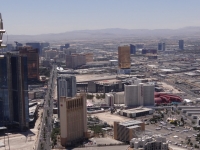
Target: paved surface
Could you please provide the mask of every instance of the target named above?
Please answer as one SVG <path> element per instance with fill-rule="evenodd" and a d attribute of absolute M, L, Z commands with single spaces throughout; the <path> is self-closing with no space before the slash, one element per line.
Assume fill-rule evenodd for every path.
<path fill-rule="evenodd" d="M 10 145 L 10 150 L 33 150 L 35 147 L 35 143 L 37 139 L 38 135 L 38 129 L 41 119 L 41 114 L 43 110 L 41 109 L 39 109 L 38 113 L 38 117 L 35 123 L 35 124 L 34 128 L 29 130 L 30 131 L 19 133 L 14 133 L 10 134 L 7 136 L 5 136 L 5 147 L 1 147 L 0 150 L 2 150 L 9 149 L 9 145 Z M 1 136 L 0 138 L 0 142 L 3 143 L 4 143 L 4 136 Z M 32 136 L 29 136 L 30 135 Z"/>
<path fill-rule="evenodd" d="M 88 74 L 86 75 L 76 75 L 76 78 L 77 82 L 83 82 L 94 81 L 101 80 L 112 79 L 116 79 L 116 75 L 104 74 L 100 75 L 102 74 L 97 75 L 95 74 Z"/>
<path fill-rule="evenodd" d="M 92 116 L 96 116 L 101 120 L 108 123 L 109 125 L 113 125 L 114 121 L 125 122 L 123 121 L 133 120 L 133 119 L 125 117 L 115 114 L 111 114 L 110 111 L 101 113 L 92 114 Z"/>
<path fill-rule="evenodd" d="M 56 77 L 56 66 L 53 66 L 50 76 L 48 84 L 48 90 L 45 97 L 44 109 L 43 116 L 41 123 L 40 131 L 39 134 L 38 139 L 36 145 L 36 149 L 41 150 L 50 150 L 51 148 L 51 137 L 52 125 L 53 107 L 53 103 L 54 89 Z"/>
<path fill-rule="evenodd" d="M 75 148 L 72 150 L 128 150 L 130 149 L 126 149 L 130 146 L 128 145 L 120 145 L 116 146 L 109 146 L 95 147 L 91 147 L 79 148 Z"/>

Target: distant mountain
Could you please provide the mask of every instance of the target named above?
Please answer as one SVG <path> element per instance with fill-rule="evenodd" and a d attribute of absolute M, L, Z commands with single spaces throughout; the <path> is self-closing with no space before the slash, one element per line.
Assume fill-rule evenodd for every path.
<path fill-rule="evenodd" d="M 30 35 L 9 35 L 8 37 L 8 41 L 9 43 L 15 41 L 21 42 L 40 41 L 48 41 L 52 42 L 53 41 L 57 42 L 58 41 L 77 40 L 98 39 L 105 39 L 109 38 L 110 39 L 114 38 L 135 37 L 162 37 L 195 37 L 200 36 L 200 27 L 184 27 L 186 28 L 174 29 L 157 29 L 153 30 L 145 29 L 129 29 L 111 28 L 107 29 L 91 30 L 80 30 L 67 32 L 61 33 L 50 34 Z M 4 36 L 4 40 L 5 42 L 7 38 L 5 34 Z"/>

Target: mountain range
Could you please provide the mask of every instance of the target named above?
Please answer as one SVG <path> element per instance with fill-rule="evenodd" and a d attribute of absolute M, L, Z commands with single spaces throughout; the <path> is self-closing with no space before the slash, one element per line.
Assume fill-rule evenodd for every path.
<path fill-rule="evenodd" d="M 132 37 L 133 38 L 145 38 L 143 37 L 150 38 L 155 37 L 166 38 L 170 38 L 175 37 L 173 38 L 186 37 L 199 37 L 200 35 L 200 27 L 184 27 L 186 28 L 174 29 L 156 29 L 152 30 L 146 29 L 131 29 L 111 28 L 107 29 L 91 30 L 80 30 L 65 32 L 61 33 L 39 34 L 41 35 L 8 35 L 8 41 L 6 35 L 4 35 L 3 40 L 9 42 L 7 43 L 11 43 L 15 41 L 22 42 L 30 42 L 49 41 L 49 42 L 53 41 L 55 42 L 73 40 L 78 40 L 99 39 L 104 39 L 123 38 L 128 37 L 128 38 Z"/>

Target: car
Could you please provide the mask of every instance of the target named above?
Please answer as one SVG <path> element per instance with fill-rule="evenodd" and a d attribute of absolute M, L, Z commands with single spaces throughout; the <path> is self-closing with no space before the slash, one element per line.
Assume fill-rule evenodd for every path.
<path fill-rule="evenodd" d="M 161 128 L 156 128 L 156 130 L 161 130 Z"/>
<path fill-rule="evenodd" d="M 197 135 L 195 134 L 192 135 L 195 137 L 197 137 Z"/>
<path fill-rule="evenodd" d="M 179 132 L 179 130 L 176 130 L 176 132 Z"/>

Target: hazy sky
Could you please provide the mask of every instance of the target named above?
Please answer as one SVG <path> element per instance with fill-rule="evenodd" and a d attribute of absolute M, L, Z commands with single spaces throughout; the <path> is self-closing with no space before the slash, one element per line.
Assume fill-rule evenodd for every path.
<path fill-rule="evenodd" d="M 165 28 L 172 29 L 190 26 L 200 26 L 200 0 L 17 0 L 0 0 L 0 13 L 2 13 L 4 24 L 4 28 L 7 30 L 8 34 L 32 34 L 53 33 L 57 33 L 76 30 L 95 29 L 115 28 L 138 29 L 158 29 Z"/>

